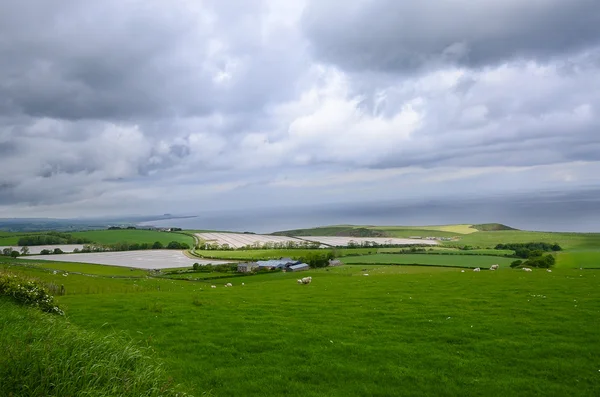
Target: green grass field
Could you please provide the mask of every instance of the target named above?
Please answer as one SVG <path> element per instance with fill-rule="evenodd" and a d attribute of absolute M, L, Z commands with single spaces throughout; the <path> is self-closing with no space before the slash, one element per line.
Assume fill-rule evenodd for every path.
<path fill-rule="evenodd" d="M 121 242 L 136 243 L 149 243 L 151 244 L 158 241 L 165 245 L 172 241 L 184 242 L 192 246 L 194 245 L 194 238 L 185 234 L 173 232 L 163 232 L 148 230 L 97 230 L 93 231 L 77 232 L 70 233 L 75 237 L 86 238 L 100 244 L 113 244 Z"/>
<path fill-rule="evenodd" d="M 342 258 L 342 262 L 346 264 L 415 264 L 441 266 L 452 266 L 472 268 L 480 267 L 487 268 L 494 264 L 498 264 L 502 267 L 507 267 L 515 259 L 492 256 L 474 255 L 440 255 L 418 254 L 377 254 L 373 255 L 354 256 Z"/>
<path fill-rule="evenodd" d="M 350 265 L 295 274 L 278 273 L 228 279 L 234 284 L 234 288 L 222 288 L 227 279 L 216 282 L 196 282 L 136 277 L 130 279 L 77 275 L 61 276 L 40 268 L 25 268 L 3 262 L 0 265 L 45 280 L 65 284 L 67 294 L 56 298 L 66 311 L 68 320 L 82 329 L 95 331 L 100 335 L 121 332 L 140 346 L 152 346 L 167 373 L 194 395 L 301 396 L 367 395 L 371 396 L 540 395 L 583 396 L 597 395 L 600 390 L 600 336 L 597 332 L 600 307 L 599 273 L 559 267 L 552 273 L 536 270 L 531 273 L 504 268 L 496 272 L 462 273 L 456 268 L 369 265 L 367 278 L 361 270 L 365 265 Z M 301 276 L 313 276 L 313 283 L 306 286 L 296 284 L 295 279 Z M 65 265 L 49 262 L 47 268 Z M 433 259 L 437 255 L 416 255 Z"/>

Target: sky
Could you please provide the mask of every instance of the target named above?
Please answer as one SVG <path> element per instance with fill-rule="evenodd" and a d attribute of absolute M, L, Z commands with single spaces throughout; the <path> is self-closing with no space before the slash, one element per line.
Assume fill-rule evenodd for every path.
<path fill-rule="evenodd" d="M 596 0 L 421 0 L 243 0 L 104 0 L 100 2 L 28 0 L 3 0 L 0 6 L 0 217 L 68 217 L 201 212 L 341 205 L 486 198 L 583 194 L 600 187 L 600 3 Z"/>

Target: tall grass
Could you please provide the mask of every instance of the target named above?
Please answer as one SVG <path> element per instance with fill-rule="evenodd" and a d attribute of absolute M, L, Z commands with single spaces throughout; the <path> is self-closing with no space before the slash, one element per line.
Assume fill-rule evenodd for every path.
<path fill-rule="evenodd" d="M 156 362 L 155 354 L 148 348 L 142 348 L 115 335 L 105 336 L 82 330 L 70 324 L 66 319 L 42 313 L 37 310 L 17 305 L 5 297 L 0 297 L 0 381 L 0 395 L 12 396 L 183 396 L 167 376 L 162 366 Z"/>

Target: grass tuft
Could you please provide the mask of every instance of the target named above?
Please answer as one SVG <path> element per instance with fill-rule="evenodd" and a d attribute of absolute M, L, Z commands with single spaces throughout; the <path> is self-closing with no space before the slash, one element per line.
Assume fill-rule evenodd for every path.
<path fill-rule="evenodd" d="M 19 306 L 4 297 L 0 299 L 0 352 L 0 389 L 4 395 L 25 396 L 179 396 L 186 395 L 177 391 L 175 386 L 161 365 L 157 364 L 153 352 L 148 348 L 141 348 L 116 335 L 102 336 L 78 328 L 72 325 L 64 318 L 50 316 L 33 309 Z"/>

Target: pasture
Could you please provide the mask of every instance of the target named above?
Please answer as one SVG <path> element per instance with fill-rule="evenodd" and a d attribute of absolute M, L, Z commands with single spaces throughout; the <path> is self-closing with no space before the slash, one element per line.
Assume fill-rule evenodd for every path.
<path fill-rule="evenodd" d="M 206 260 L 195 258 L 190 258 L 181 251 L 175 250 L 138 250 L 136 251 L 106 252 L 65 254 L 30 256 L 22 257 L 28 260 L 33 260 L 84 263 L 125 267 L 143 269 L 158 269 L 190 267 L 195 263 L 202 265 L 209 264 L 220 264 L 229 262 L 211 259 Z"/>
<path fill-rule="evenodd" d="M 276 273 L 221 280 L 215 289 L 210 288 L 211 282 L 194 282 L 141 277 L 117 278 L 76 275 L 60 276 L 41 269 L 21 268 L 42 280 L 54 280 L 65 284 L 67 294 L 56 298 L 66 311 L 68 320 L 81 328 L 106 335 L 121 332 L 136 343 L 153 348 L 165 371 L 193 395 L 296 396 L 367 395 L 371 396 L 540 395 L 591 396 L 600 392 L 600 336 L 597 332 L 600 295 L 598 272 L 560 268 L 551 273 L 535 270 L 531 273 L 510 269 L 477 273 L 450 268 L 371 265 L 365 277 L 362 264 L 304 272 L 314 278 L 309 286 L 296 285 L 296 274 Z M 227 280 L 233 283 L 232 289 L 222 287 Z"/>
<path fill-rule="evenodd" d="M 557 266 L 563 267 L 574 268 L 600 269 L 600 251 L 593 251 L 587 250 L 585 251 L 559 252 L 557 255 Z"/>
<path fill-rule="evenodd" d="M 472 268 L 480 267 L 487 268 L 494 264 L 498 264 L 502 267 L 507 267 L 516 259 L 493 256 L 475 255 L 442 255 L 420 254 L 375 254 L 373 255 L 367 255 L 346 257 L 342 258 L 342 262 L 346 264 L 395 264 L 445 266 L 450 266 Z"/>

